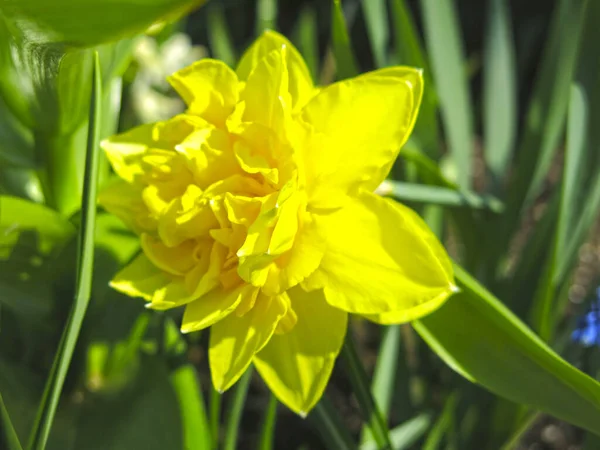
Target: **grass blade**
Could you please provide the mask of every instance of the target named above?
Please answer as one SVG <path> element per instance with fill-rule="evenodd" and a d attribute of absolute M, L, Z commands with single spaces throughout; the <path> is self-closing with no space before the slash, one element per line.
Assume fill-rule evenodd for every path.
<path fill-rule="evenodd" d="M 384 419 L 387 419 L 391 405 L 395 379 L 398 358 L 400 347 L 400 326 L 392 326 L 387 328 L 385 335 L 382 341 L 371 387 L 374 399 L 377 406 L 382 413 Z M 363 428 L 363 437 L 360 442 L 365 442 L 373 440 L 373 436 L 369 428 Z"/>
<path fill-rule="evenodd" d="M 495 252 L 502 254 L 508 248 L 507 244 L 518 225 L 523 210 L 530 205 L 537 194 L 546 176 L 564 130 L 570 86 L 573 76 L 579 45 L 583 19 L 587 0 L 561 0 L 556 6 L 548 40 L 539 70 L 539 74 L 525 120 L 525 131 L 518 148 L 518 158 L 510 184 L 505 219 L 498 224 L 495 241 Z"/>
<path fill-rule="evenodd" d="M 465 69 L 465 60 L 459 22 L 456 13 L 452 0 L 421 0 L 424 22 L 426 41 L 440 104 L 441 113 L 450 151 L 455 167 L 457 184 L 463 188 L 469 188 L 472 182 L 473 122 L 469 89 Z"/>
<path fill-rule="evenodd" d="M 298 47 L 305 61 L 313 79 L 316 80 L 319 72 L 319 64 L 318 33 L 317 22 L 314 8 L 307 6 L 301 11 L 299 20 L 297 34 L 298 32 Z"/>
<path fill-rule="evenodd" d="M 389 415 L 392 400 L 400 347 L 400 325 L 395 325 L 385 328 L 385 333 L 380 346 L 372 383 L 371 390 L 376 404 L 386 420 Z M 367 427 L 363 427 L 362 434 L 361 443 L 366 443 L 373 440 L 372 434 Z"/>
<path fill-rule="evenodd" d="M 323 441 L 327 448 L 342 450 L 352 450 L 356 447 L 351 436 L 339 417 L 339 413 L 329 401 L 326 397 L 322 397 L 308 417 L 308 419 L 311 423 L 318 431 Z"/>
<path fill-rule="evenodd" d="M 1 394 L 0 397 L 0 448 L 7 450 L 22 450 L 22 448 L 5 406 Z"/>
<path fill-rule="evenodd" d="M 221 60 L 231 67 L 235 65 L 237 58 L 227 24 L 222 3 L 212 2 L 207 7 L 207 26 L 209 43 L 213 53 L 213 57 Z"/>
<path fill-rule="evenodd" d="M 332 7 L 332 43 L 334 58 L 335 56 L 337 78 L 341 79 L 353 77 L 358 73 L 358 67 L 352 50 L 345 19 L 340 0 L 333 0 Z"/>
<path fill-rule="evenodd" d="M 239 381 L 235 384 L 234 396 L 232 404 L 228 414 L 225 439 L 223 448 L 226 450 L 235 450 L 237 447 L 237 442 L 238 432 L 244 407 L 248 391 L 253 374 L 254 371 L 251 365 L 246 371 Z"/>
<path fill-rule="evenodd" d="M 260 35 L 264 31 L 268 29 L 276 30 L 276 25 L 277 11 L 278 7 L 277 4 L 277 0 L 257 0 L 257 10 L 256 35 Z"/>
<path fill-rule="evenodd" d="M 362 0 L 362 6 L 370 43 L 376 67 L 384 67 L 387 63 L 387 47 L 389 38 L 388 15 L 385 0 Z"/>
<path fill-rule="evenodd" d="M 440 416 L 432 428 L 423 446 L 423 450 L 436 450 L 441 447 L 440 445 L 446 433 L 452 425 L 453 418 L 455 411 L 458 398 L 457 394 L 453 393 L 447 400 Z"/>
<path fill-rule="evenodd" d="M 185 364 L 177 369 L 170 376 L 171 382 L 177 397 L 183 426 L 184 442 L 184 448 L 187 450 L 211 450 L 211 445 L 210 432 L 206 415 L 206 411 L 202 400 L 202 396 L 196 372 L 193 366 L 189 364 Z"/>
<path fill-rule="evenodd" d="M 221 405 L 222 399 L 222 395 L 211 386 L 210 394 L 209 399 L 210 404 L 209 415 L 210 433 L 212 440 L 212 448 L 219 448 L 220 436 Z"/>
<path fill-rule="evenodd" d="M 273 394 L 270 394 L 268 406 L 263 420 L 262 429 L 259 442 L 258 449 L 261 450 L 271 450 L 273 447 L 273 443 L 275 432 L 276 421 L 277 405 L 278 404 L 277 400 Z"/>
<path fill-rule="evenodd" d="M 344 361 L 347 368 L 347 373 L 355 395 L 358 401 L 363 417 L 367 423 L 373 437 L 379 449 L 392 449 L 388 428 L 385 421 L 371 393 L 367 377 L 350 334 L 348 333 L 341 352 Z"/>
<path fill-rule="evenodd" d="M 506 175 L 515 142 L 517 121 L 517 93 L 515 52 L 511 25 L 509 8 L 506 0 L 489 0 L 488 15 L 488 31 L 484 56 L 483 85 L 484 154 L 492 179 L 493 191 L 498 192 L 500 183 Z"/>
<path fill-rule="evenodd" d="M 439 152 L 439 146 L 437 112 L 437 98 L 433 84 L 431 71 L 423 51 L 415 22 L 404 0 L 391 0 L 391 8 L 395 39 L 395 50 L 399 64 L 422 68 L 424 72 L 425 87 L 418 117 L 411 139 L 416 139 L 418 143 L 429 156 L 437 156 Z"/>
<path fill-rule="evenodd" d="M 99 149 L 99 136 L 101 124 L 101 107 L 102 89 L 99 58 L 95 51 L 93 61 L 92 93 L 90 103 L 89 123 L 82 204 L 81 226 L 79 236 L 77 274 L 74 303 L 58 348 L 50 375 L 48 379 L 30 439 L 28 449 L 33 450 L 44 450 L 52 425 L 64 383 L 90 299 L 93 267 L 97 188 L 97 180 L 100 154 Z"/>
<path fill-rule="evenodd" d="M 501 201 L 489 195 L 481 196 L 470 191 L 456 190 L 442 187 L 410 183 L 392 181 L 386 180 L 376 191 L 382 195 L 389 195 L 401 201 L 407 201 L 421 203 L 434 204 L 453 207 L 466 207 L 474 209 L 482 209 L 491 211 L 497 213 L 501 213 L 504 207 Z"/>
<path fill-rule="evenodd" d="M 390 436 L 394 450 L 403 450 L 411 448 L 427 431 L 431 423 L 431 418 L 430 414 L 424 413 L 413 418 L 390 430 Z M 372 441 L 360 446 L 360 450 L 377 450 L 376 443 Z"/>
<path fill-rule="evenodd" d="M 600 66 L 600 57 L 593 42 L 598 40 L 599 34 L 597 24 L 600 17 L 600 6 L 593 2 L 585 10 L 586 21 L 583 33 L 578 65 L 570 93 L 567 121 L 567 132 L 564 165 L 558 212 L 555 220 L 557 224 L 553 240 L 551 256 L 547 261 L 544 277 L 538 288 L 533 309 L 535 326 L 544 339 L 550 339 L 554 328 L 553 320 L 562 314 L 562 305 L 554 305 L 566 276 L 573 268 L 575 261 L 566 255 L 569 241 L 580 221 L 580 217 L 593 205 L 594 190 L 590 189 L 590 183 L 597 174 L 597 151 L 600 145 L 600 135 L 594 125 L 600 116 L 599 100 L 600 90 L 597 83 Z M 578 247 L 583 242 L 579 241 L 574 243 Z M 560 265 L 565 261 L 569 263 Z"/>
<path fill-rule="evenodd" d="M 600 384 L 568 363 L 555 353 L 517 318 L 497 299 L 459 266 L 454 265 L 456 282 L 463 291 L 456 294 L 437 310 L 428 316 L 413 323 L 414 327 L 435 352 L 451 367 L 466 378 L 509 400 L 541 410 L 596 433 L 600 432 Z"/>

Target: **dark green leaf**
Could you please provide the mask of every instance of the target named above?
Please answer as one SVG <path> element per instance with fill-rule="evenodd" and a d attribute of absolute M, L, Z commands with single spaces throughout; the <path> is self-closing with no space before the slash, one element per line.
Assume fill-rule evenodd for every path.
<path fill-rule="evenodd" d="M 426 42 L 430 57 L 436 88 L 439 98 L 442 117 L 450 151 L 455 168 L 457 183 L 463 188 L 469 188 L 472 182 L 473 134 L 473 122 L 468 82 L 465 70 L 465 61 L 460 26 L 452 0 L 421 0 L 425 29 Z"/>
<path fill-rule="evenodd" d="M 90 298 L 93 272 L 93 263 L 95 243 L 95 230 L 98 166 L 100 156 L 99 147 L 99 138 L 101 123 L 101 107 L 102 89 L 99 58 L 97 52 L 93 61 L 92 96 L 90 104 L 88 140 L 86 154 L 86 161 L 82 207 L 82 218 L 79 236 L 77 274 L 74 303 L 62 337 L 38 412 L 38 417 L 32 431 L 28 449 L 33 450 L 43 450 L 46 445 L 67 373 L 75 348 Z"/>
<path fill-rule="evenodd" d="M 337 79 L 349 78 L 355 76 L 358 72 L 357 64 L 352 50 L 346 22 L 340 0 L 332 0 L 332 45 L 336 63 Z"/>
<path fill-rule="evenodd" d="M 509 8 L 506 0 L 489 0 L 487 33 L 484 60 L 483 82 L 484 128 L 484 153 L 487 164 L 492 177 L 493 185 L 497 189 L 506 175 L 515 142 L 517 119 L 517 95 L 515 54 Z"/>
<path fill-rule="evenodd" d="M 45 0 L 0 0 L 0 12 L 11 22 L 11 28 L 22 38 L 34 45 L 47 44 L 60 44 L 66 46 L 87 47 L 133 35 L 143 31 L 152 25 L 162 21 L 173 20 L 203 4 L 205 0 L 146 0 L 142 2 L 131 0 L 118 1 L 110 0 L 56 0 L 49 3 Z"/>
<path fill-rule="evenodd" d="M 435 352 L 450 366 L 471 381 L 479 383 L 496 394 L 518 403 L 536 408 L 596 433 L 600 433 L 600 384 L 563 360 L 521 322 L 498 300 L 460 267 L 455 264 L 455 277 L 462 292 L 452 297 L 439 309 L 430 315 L 414 323 L 414 327 Z"/>

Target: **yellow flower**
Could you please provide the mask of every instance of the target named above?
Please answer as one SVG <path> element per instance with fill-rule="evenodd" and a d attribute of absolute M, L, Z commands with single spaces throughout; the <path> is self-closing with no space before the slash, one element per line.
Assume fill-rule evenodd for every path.
<path fill-rule="evenodd" d="M 442 246 L 414 211 L 372 193 L 385 177 L 414 125 L 424 86 L 420 70 L 394 66 L 320 88 L 314 87 L 302 57 L 286 38 L 274 32 L 266 32 L 247 51 L 235 72 L 219 61 L 204 59 L 174 74 L 169 81 L 189 106 L 186 112 L 169 120 L 139 127 L 108 140 L 102 144 L 119 179 L 101 193 L 101 203 L 140 234 L 142 253 L 113 279 L 112 287 L 128 295 L 143 297 L 153 310 L 185 306 L 181 330 L 188 333 L 211 326 L 209 360 L 215 389 L 225 391 L 253 364 L 280 401 L 298 413 L 306 414 L 321 397 L 346 334 L 348 312 L 385 324 L 411 321 L 436 309 L 454 290 L 452 267 Z"/>

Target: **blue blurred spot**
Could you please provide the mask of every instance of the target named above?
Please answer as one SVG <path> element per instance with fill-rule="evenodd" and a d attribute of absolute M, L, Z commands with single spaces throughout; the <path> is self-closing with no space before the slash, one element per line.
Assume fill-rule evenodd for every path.
<path fill-rule="evenodd" d="M 571 336 L 572 340 L 586 347 L 590 347 L 596 345 L 600 346 L 600 287 L 598 287 L 596 293 L 596 299 L 592 302 L 590 310 L 583 316 L 579 319 L 577 327 L 573 332 Z"/>

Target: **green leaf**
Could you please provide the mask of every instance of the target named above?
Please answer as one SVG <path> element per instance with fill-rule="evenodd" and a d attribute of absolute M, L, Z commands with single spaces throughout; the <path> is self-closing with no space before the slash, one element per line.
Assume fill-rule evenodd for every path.
<path fill-rule="evenodd" d="M 13 32 L 34 45 L 47 44 L 59 44 L 64 46 L 87 47 L 133 35 L 142 32 L 151 25 L 164 21 L 174 20 L 193 9 L 203 4 L 205 0 L 146 0 L 142 3 L 134 0 L 125 0 L 116 2 L 112 0 L 57 0 L 50 2 L 43 0 L 0 0 L 0 12 L 10 23 Z"/>
<path fill-rule="evenodd" d="M 376 404 L 381 412 L 384 419 L 387 420 L 391 407 L 400 349 L 400 334 L 401 330 L 399 325 L 396 325 L 384 328 L 384 333 L 379 350 L 371 387 L 372 394 Z M 373 440 L 372 432 L 364 425 L 362 431 L 361 443 L 365 443 Z"/>
<path fill-rule="evenodd" d="M 170 375 L 164 361 L 157 357 L 144 357 L 137 377 L 128 385 L 112 395 L 102 392 L 86 394 L 86 401 L 77 412 L 75 423 L 71 425 L 76 431 L 76 436 L 71 449 L 100 450 L 110 449 L 115 450 L 196 450 L 201 447 L 186 447 L 184 428 L 185 419 L 181 416 L 194 400 L 182 398 L 173 390 L 186 383 L 189 376 L 186 372 L 191 371 L 192 380 L 195 375 L 191 366 L 183 367 Z M 198 434 L 194 437 L 198 439 L 202 436 Z M 199 434 L 202 430 L 193 430 Z"/>
<path fill-rule="evenodd" d="M 344 15 L 340 0 L 332 0 L 332 43 L 334 58 L 335 56 L 337 78 L 341 79 L 353 77 L 358 73 L 358 67 L 352 49 Z"/>
<path fill-rule="evenodd" d="M 422 68 L 424 72 L 425 88 L 416 124 L 411 139 L 416 139 L 420 145 L 429 156 L 437 156 L 439 152 L 439 145 L 437 111 L 438 102 L 433 83 L 431 71 L 424 54 L 415 23 L 405 0 L 391 0 L 391 6 L 395 40 L 395 48 L 399 64 Z"/>
<path fill-rule="evenodd" d="M 101 123 L 101 107 L 102 89 L 99 57 L 96 52 L 94 59 L 89 119 L 89 125 L 82 207 L 82 217 L 79 235 L 77 274 L 75 289 L 75 297 L 67 323 L 57 351 L 53 365 L 38 412 L 38 417 L 32 431 L 28 448 L 32 450 L 43 450 L 46 445 L 67 373 L 75 348 L 90 298 L 93 272 L 95 221 L 96 216 L 97 180 L 100 154 L 99 149 L 99 136 Z"/>
<path fill-rule="evenodd" d="M 376 67 L 384 67 L 387 63 L 387 47 L 389 38 L 388 15 L 385 0 L 362 0 L 361 2 L 372 52 L 374 57 Z"/>
<path fill-rule="evenodd" d="M 314 81 L 318 78 L 319 66 L 318 32 L 316 15 L 313 7 L 307 6 L 301 12 L 298 20 L 297 31 L 298 36 L 297 40 L 299 50 L 303 57 Z"/>
<path fill-rule="evenodd" d="M 269 403 L 264 416 L 260 436 L 258 448 L 260 450 L 271 450 L 273 447 L 273 443 L 275 432 L 277 407 L 278 403 L 276 397 L 272 394 L 269 395 Z"/>
<path fill-rule="evenodd" d="M 254 372 L 252 365 L 246 371 L 239 381 L 236 384 L 234 390 L 234 397 L 228 415 L 226 429 L 225 440 L 223 448 L 226 450 L 235 450 L 237 447 L 237 442 L 238 432 L 250 383 Z"/>
<path fill-rule="evenodd" d="M 459 21 L 456 15 L 457 11 L 452 0 L 421 0 L 427 48 L 429 52 L 436 88 L 439 98 L 442 117 L 450 151 L 455 168 L 457 183 L 463 188 L 469 188 L 472 182 L 473 134 L 473 122 L 468 82 L 465 70 L 465 61 Z"/>
<path fill-rule="evenodd" d="M 187 364 L 178 368 L 170 376 L 173 387 L 177 396 L 183 426 L 184 444 L 183 448 L 187 450 L 211 450 L 211 445 L 210 432 L 204 404 L 202 400 L 202 395 L 198 381 L 198 376 L 193 366 Z M 168 448 L 172 448 L 171 443 Z"/>
<path fill-rule="evenodd" d="M 1 394 L 0 396 L 0 447 L 7 450 L 22 450 L 22 448 L 9 416 L 5 406 Z"/>
<path fill-rule="evenodd" d="M 476 209 L 483 209 L 498 213 L 502 212 L 504 208 L 502 202 L 492 196 L 487 195 L 483 196 L 478 195 L 470 191 L 464 191 L 441 187 L 393 181 L 386 180 L 376 191 L 382 195 L 389 195 L 401 201 L 408 201 L 420 203 L 427 203 L 453 207 L 466 207 Z"/>
<path fill-rule="evenodd" d="M 211 448 L 218 448 L 220 440 L 221 412 L 222 395 L 213 388 L 215 387 L 211 385 L 210 389 L 209 402 L 209 419 L 210 435 L 212 440 L 211 444 Z"/>
<path fill-rule="evenodd" d="M 577 247 L 582 244 L 582 240 L 572 241 L 576 228 L 587 210 L 598 211 L 598 206 L 594 204 L 595 192 L 593 188 L 594 178 L 598 176 L 599 161 L 596 156 L 600 145 L 600 136 L 594 124 L 600 117 L 600 89 L 597 75 L 600 68 L 600 57 L 592 42 L 600 37 L 597 25 L 600 18 L 600 7 L 597 2 L 592 2 L 586 9 L 586 18 L 577 70 L 571 87 L 567 121 L 567 131 L 564 166 L 558 211 L 555 220 L 557 224 L 551 246 L 552 250 L 546 264 L 543 278 L 538 288 L 533 309 L 533 322 L 543 339 L 549 339 L 553 332 L 555 319 L 559 317 L 563 309 L 554 303 L 569 271 L 574 269 L 575 262 L 573 254 L 567 253 L 571 242 Z M 588 220 L 586 234 L 592 224 Z"/>
<path fill-rule="evenodd" d="M 515 402 L 536 408 L 596 433 L 600 433 L 600 384 L 562 359 L 521 322 L 497 299 L 459 266 L 454 265 L 455 277 L 462 292 L 455 295 L 434 313 L 414 323 L 414 327 L 435 352 L 451 367 L 466 378 L 481 385 L 496 394 Z"/>
<path fill-rule="evenodd" d="M 256 30 L 255 32 L 257 36 L 267 29 L 276 29 L 277 7 L 277 0 L 257 0 L 256 4 L 257 9 L 256 16 Z"/>
<path fill-rule="evenodd" d="M 483 69 L 483 88 L 484 154 L 492 179 L 493 185 L 497 191 L 501 183 L 506 176 L 516 138 L 517 124 L 517 93 L 515 52 L 510 19 L 509 7 L 506 0 L 489 0 L 487 33 Z"/>
<path fill-rule="evenodd" d="M 341 355 L 345 364 L 347 373 L 355 395 L 358 401 L 362 416 L 366 422 L 375 441 L 379 449 L 391 449 L 392 447 L 386 422 L 371 393 L 367 377 L 351 336 L 347 333 L 345 341 L 341 351 Z"/>
<path fill-rule="evenodd" d="M 532 97 L 527 111 L 524 133 L 518 148 L 515 170 L 510 183 L 505 219 L 498 224 L 495 242 L 497 252 L 502 253 L 507 249 L 510 238 L 518 226 L 522 211 L 529 206 L 538 193 L 546 176 L 563 133 L 569 95 L 569 90 L 575 68 L 587 0 L 562 0 L 556 5 L 550 30 Z"/>
<path fill-rule="evenodd" d="M 309 413 L 308 419 L 317 430 L 327 448 L 343 450 L 350 450 L 356 448 L 350 435 L 339 416 L 339 412 L 329 401 L 326 397 L 322 397 L 310 414 Z"/>
<path fill-rule="evenodd" d="M 450 430 L 456 409 L 458 398 L 457 394 L 454 393 L 447 398 L 441 414 L 429 433 L 423 446 L 423 450 L 436 450 L 441 447 L 441 444 L 445 434 Z"/>
<path fill-rule="evenodd" d="M 0 256 L 5 255 L 1 249 L 8 251 L 15 244 L 22 233 L 32 233 L 36 235 L 38 240 L 37 250 L 40 254 L 47 255 L 62 248 L 75 234 L 75 229 L 70 222 L 49 208 L 23 199 L 7 196 L 0 196 Z"/>
<path fill-rule="evenodd" d="M 403 450 L 411 448 L 428 430 L 431 423 L 431 414 L 423 413 L 397 426 L 390 430 L 390 436 L 394 450 Z M 371 442 L 361 445 L 360 450 L 377 450 L 376 442 Z"/>
<path fill-rule="evenodd" d="M 234 47 L 232 42 L 231 35 L 228 28 L 223 6 L 217 2 L 213 2 L 207 6 L 207 14 L 208 18 L 207 23 L 208 36 L 210 45 L 214 57 L 221 60 L 232 68 L 236 63 L 237 59 Z"/>

